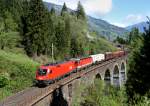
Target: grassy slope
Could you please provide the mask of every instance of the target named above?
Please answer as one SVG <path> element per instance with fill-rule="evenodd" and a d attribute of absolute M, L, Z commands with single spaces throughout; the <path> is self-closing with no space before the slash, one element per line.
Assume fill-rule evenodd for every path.
<path fill-rule="evenodd" d="M 99 40 L 99 48 L 100 48 L 102 52 L 115 51 L 116 49 L 117 48 L 113 46 L 113 44 L 106 40 L 102 38 L 99 38 L 100 42 Z"/>
<path fill-rule="evenodd" d="M 95 51 L 94 54 L 102 53 L 109 52 L 117 50 L 117 48 L 113 46 L 113 43 L 111 43 L 103 38 L 97 38 L 96 40 L 92 41 L 91 46 Z"/>
<path fill-rule="evenodd" d="M 36 67 L 39 65 L 37 62 L 35 62 L 26 56 L 26 55 L 19 53 L 16 54 L 16 53 L 1 51 L 0 49 L 0 75 L 4 75 L 4 76 L 8 77 L 9 81 L 8 81 L 7 85 L 1 88 L 0 89 L 0 100 L 6 97 L 7 96 L 8 96 L 21 90 L 27 87 L 29 87 L 31 86 L 34 79 Z"/>

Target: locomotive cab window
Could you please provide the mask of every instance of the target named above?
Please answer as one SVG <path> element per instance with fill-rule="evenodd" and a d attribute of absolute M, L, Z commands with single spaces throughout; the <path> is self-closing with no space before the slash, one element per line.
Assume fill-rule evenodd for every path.
<path fill-rule="evenodd" d="M 79 62 L 80 61 L 75 61 L 75 64 L 78 64 Z"/>
<path fill-rule="evenodd" d="M 51 74 L 52 72 L 52 70 L 48 70 L 48 72 L 46 73 Z"/>
<path fill-rule="evenodd" d="M 43 76 L 47 74 L 47 69 L 39 69 L 38 72 L 39 75 Z"/>

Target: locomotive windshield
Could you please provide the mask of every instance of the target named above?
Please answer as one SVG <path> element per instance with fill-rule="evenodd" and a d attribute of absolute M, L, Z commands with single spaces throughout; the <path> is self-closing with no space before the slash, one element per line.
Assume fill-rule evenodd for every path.
<path fill-rule="evenodd" d="M 39 69 L 38 71 L 38 75 L 44 76 L 45 74 L 46 76 L 47 70 L 48 69 Z"/>

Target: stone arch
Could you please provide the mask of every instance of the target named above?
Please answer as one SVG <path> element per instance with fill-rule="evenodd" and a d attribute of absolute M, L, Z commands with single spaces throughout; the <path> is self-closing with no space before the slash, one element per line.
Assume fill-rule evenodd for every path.
<path fill-rule="evenodd" d="M 121 63 L 120 75 L 121 79 L 121 83 L 124 84 L 126 80 L 126 67 L 124 62 Z"/>
<path fill-rule="evenodd" d="M 118 65 L 115 65 L 114 69 L 113 70 L 113 85 L 116 87 L 120 87 L 119 74 L 119 70 Z"/>
<path fill-rule="evenodd" d="M 108 68 L 105 72 L 104 77 L 104 81 L 106 85 L 111 85 L 111 74 L 109 69 Z"/>
<path fill-rule="evenodd" d="M 67 101 L 64 97 L 63 95 L 62 88 L 61 87 L 57 89 L 53 92 L 52 96 L 52 100 L 50 104 L 50 106 L 69 106 Z"/>
<path fill-rule="evenodd" d="M 101 76 L 98 72 L 94 78 L 94 84 L 96 84 L 96 82 L 100 82 L 102 79 L 101 80 Z"/>
<path fill-rule="evenodd" d="M 97 79 L 101 80 L 102 79 L 100 74 L 98 74 L 100 73 L 96 74 L 95 79 Z"/>

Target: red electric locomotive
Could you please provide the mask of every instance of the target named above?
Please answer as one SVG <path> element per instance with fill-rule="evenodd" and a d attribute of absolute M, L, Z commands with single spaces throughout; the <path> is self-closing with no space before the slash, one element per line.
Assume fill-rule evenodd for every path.
<path fill-rule="evenodd" d="M 77 67 L 78 69 L 83 68 L 93 63 L 93 61 L 91 57 L 87 57 L 89 58 L 84 58 L 80 59 L 80 61 L 78 63 Z"/>
<path fill-rule="evenodd" d="M 61 63 L 56 63 L 48 64 L 40 66 L 40 67 L 36 72 L 36 78 L 37 84 L 44 84 L 46 85 L 55 81 L 59 79 L 60 79 L 66 75 L 71 73 L 75 71 L 79 68 L 83 68 L 88 65 L 92 64 L 92 58 L 90 57 L 86 58 L 84 58 L 76 60 L 72 60 Z"/>
<path fill-rule="evenodd" d="M 36 79 L 38 84 L 47 84 L 51 83 L 56 80 L 60 79 L 60 78 L 65 76 L 65 75 L 70 73 L 75 70 L 76 70 L 77 66 L 77 63 L 74 61 L 65 61 L 67 62 L 57 63 L 47 64 L 42 66 L 37 70 L 36 75 Z"/>

